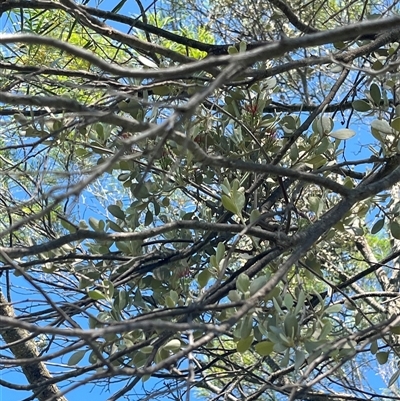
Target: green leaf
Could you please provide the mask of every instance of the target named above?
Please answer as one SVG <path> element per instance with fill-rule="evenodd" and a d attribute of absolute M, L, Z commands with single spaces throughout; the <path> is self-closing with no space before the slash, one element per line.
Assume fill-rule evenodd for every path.
<path fill-rule="evenodd" d="M 118 232 L 124 232 L 123 228 L 122 228 L 117 224 L 114 222 L 109 220 L 107 223 L 108 227 L 112 230 Z"/>
<path fill-rule="evenodd" d="M 106 299 L 106 295 L 97 290 L 90 290 L 92 291 L 88 291 L 88 295 L 91 299 L 96 300 Z"/>
<path fill-rule="evenodd" d="M 395 239 L 400 239 L 400 225 L 399 218 L 397 218 L 391 222 L 390 223 L 389 227 L 392 235 Z"/>
<path fill-rule="evenodd" d="M 247 47 L 247 43 L 243 41 L 241 41 L 239 45 L 239 50 L 241 53 L 245 52 Z"/>
<path fill-rule="evenodd" d="M 376 106 L 379 106 L 381 101 L 381 92 L 379 87 L 376 83 L 372 83 L 370 87 L 370 95 Z"/>
<path fill-rule="evenodd" d="M 122 220 L 125 220 L 125 214 L 118 205 L 109 205 L 108 208 L 107 208 L 110 213 L 115 217 Z"/>
<path fill-rule="evenodd" d="M 216 261 L 217 265 L 219 264 L 224 257 L 225 253 L 225 246 L 223 242 L 219 242 L 217 246 L 216 255 Z"/>
<path fill-rule="evenodd" d="M 201 288 L 204 288 L 207 284 L 209 280 L 212 276 L 209 270 L 207 269 L 205 269 L 197 275 L 197 280 Z"/>
<path fill-rule="evenodd" d="M 170 356 L 169 352 L 163 348 L 160 348 L 157 353 L 155 359 L 156 363 L 159 363 L 164 360 Z"/>
<path fill-rule="evenodd" d="M 163 349 L 170 351 L 178 351 L 181 347 L 181 343 L 179 339 L 173 339 L 163 345 Z"/>
<path fill-rule="evenodd" d="M 382 218 L 375 222 L 375 223 L 371 229 L 371 234 L 375 234 L 377 233 L 383 228 L 385 220 L 386 219 Z"/>
<path fill-rule="evenodd" d="M 247 351 L 251 347 L 254 338 L 253 335 L 248 336 L 248 337 L 240 339 L 236 346 L 236 348 L 239 353 L 243 353 Z"/>
<path fill-rule="evenodd" d="M 249 288 L 250 294 L 251 296 L 261 289 L 268 281 L 268 280 L 267 276 L 261 276 L 252 280 Z"/>
<path fill-rule="evenodd" d="M 99 139 L 99 140 L 104 141 L 104 128 L 103 124 L 99 123 L 98 122 L 95 126 L 95 130 Z"/>
<path fill-rule="evenodd" d="M 246 316 L 242 321 L 240 327 L 240 338 L 245 338 L 251 335 L 253 327 L 253 320 L 251 314 L 250 316 Z"/>
<path fill-rule="evenodd" d="M 287 349 L 284 354 L 284 357 L 281 359 L 280 366 L 283 368 L 287 367 L 289 363 L 290 351 L 291 350 Z"/>
<path fill-rule="evenodd" d="M 225 195 L 222 195 L 222 203 L 225 209 L 236 215 L 240 214 L 239 213 L 239 211 L 234 201 L 229 197 Z"/>
<path fill-rule="evenodd" d="M 145 226 L 148 226 L 153 223 L 154 217 L 153 218 L 153 213 L 149 210 L 148 210 L 145 217 Z"/>
<path fill-rule="evenodd" d="M 293 298 L 291 294 L 290 293 L 286 293 L 283 300 L 283 305 L 285 305 L 288 310 L 291 310 L 293 306 Z"/>
<path fill-rule="evenodd" d="M 151 354 L 153 352 L 154 348 L 154 346 L 152 345 L 147 345 L 149 346 L 145 346 L 140 349 L 140 351 L 144 353 L 145 354 Z"/>
<path fill-rule="evenodd" d="M 261 212 L 259 210 L 255 209 L 253 209 L 250 215 L 250 224 L 252 224 L 256 222 L 256 220 L 257 222 L 259 218 L 261 214 Z"/>
<path fill-rule="evenodd" d="M 261 356 L 266 356 L 270 355 L 273 351 L 274 344 L 270 341 L 265 340 L 267 341 L 262 341 L 255 345 L 255 351 Z"/>
<path fill-rule="evenodd" d="M 240 302 L 241 300 L 241 296 L 237 290 L 230 290 L 228 294 L 228 299 L 232 302 Z"/>
<path fill-rule="evenodd" d="M 327 164 L 327 158 L 322 155 L 316 155 L 316 156 L 306 160 L 306 162 L 312 164 L 314 168 L 314 169 L 318 169 L 318 168 Z"/>
<path fill-rule="evenodd" d="M 109 280 L 104 280 L 103 284 L 106 290 L 106 294 L 108 299 L 112 299 L 115 291 L 113 283 Z"/>
<path fill-rule="evenodd" d="M 176 306 L 176 302 L 174 302 L 174 301 L 170 296 L 166 296 L 165 299 L 165 303 L 168 308 L 174 308 Z"/>
<path fill-rule="evenodd" d="M 371 110 L 371 105 L 365 101 L 361 100 L 355 100 L 354 102 L 353 100 L 352 106 L 354 110 L 362 112 L 366 112 Z"/>
<path fill-rule="evenodd" d="M 400 326 L 393 326 L 395 327 L 391 327 L 390 330 L 391 333 L 396 335 L 400 335 Z"/>
<path fill-rule="evenodd" d="M 318 338 L 319 340 L 323 340 L 331 333 L 332 329 L 332 324 L 329 320 L 325 319 L 320 323 L 323 323 L 322 329 L 320 333 Z"/>
<path fill-rule="evenodd" d="M 236 286 L 239 291 L 243 293 L 247 292 L 249 289 L 250 284 L 250 280 L 248 276 L 244 273 L 241 273 L 238 277 L 237 279 Z"/>
<path fill-rule="evenodd" d="M 140 351 L 136 351 L 132 359 L 132 361 L 135 367 L 138 368 L 143 367 L 146 362 L 148 358 L 148 355 L 145 354 Z"/>
<path fill-rule="evenodd" d="M 370 348 L 370 352 L 374 355 L 378 352 L 378 344 L 376 340 L 374 340 L 371 344 Z"/>
<path fill-rule="evenodd" d="M 342 309 L 342 305 L 340 304 L 335 304 L 337 305 L 332 305 L 328 307 L 324 310 L 324 314 L 327 315 L 334 314 L 340 312 Z"/>
<path fill-rule="evenodd" d="M 377 352 L 375 355 L 377 360 L 380 365 L 382 365 L 386 364 L 388 360 L 389 354 L 388 352 Z"/>
<path fill-rule="evenodd" d="M 305 301 L 305 292 L 301 289 L 297 297 L 297 301 L 295 309 L 295 314 L 298 314 L 302 309 L 304 305 Z"/>
<path fill-rule="evenodd" d="M 400 375 L 400 370 L 397 370 L 391 377 L 388 383 L 388 387 L 390 387 L 395 384 L 398 379 Z"/>
<path fill-rule="evenodd" d="M 138 184 L 134 184 L 131 186 L 131 190 L 133 194 L 137 199 L 141 199 L 148 198 L 150 194 L 145 184 L 137 185 Z"/>
<path fill-rule="evenodd" d="M 325 153 L 328 149 L 331 143 L 328 137 L 323 137 L 320 144 L 319 145 L 316 149 L 315 152 L 316 155 L 319 155 Z"/>
<path fill-rule="evenodd" d="M 397 131 L 400 131 L 400 117 L 396 117 L 398 118 L 393 119 L 390 124 L 391 127 Z"/>
<path fill-rule="evenodd" d="M 284 329 L 285 333 L 288 338 L 293 339 L 297 336 L 299 327 L 298 321 L 297 317 L 294 314 L 290 313 L 285 317 L 284 324 Z"/>
<path fill-rule="evenodd" d="M 236 191 L 232 194 L 232 198 L 235 203 L 237 211 L 239 211 L 235 214 L 240 215 L 241 215 L 241 212 L 245 204 L 245 195 L 240 191 Z"/>
<path fill-rule="evenodd" d="M 299 370 L 302 366 L 305 361 L 305 359 L 306 357 L 304 352 L 300 350 L 296 349 L 295 352 L 295 371 L 299 371 Z"/>
<path fill-rule="evenodd" d="M 118 308 L 121 312 L 128 304 L 129 298 L 129 294 L 127 291 L 123 290 L 121 290 L 116 298 L 114 302 L 118 304 Z"/>
<path fill-rule="evenodd" d="M 67 363 L 69 367 L 70 366 L 74 366 L 78 364 L 86 354 L 87 350 L 80 350 L 72 354 Z"/>
<path fill-rule="evenodd" d="M 63 227 L 71 233 L 75 233 L 77 230 L 77 228 L 73 225 L 69 223 L 63 219 L 61 219 L 60 222 L 62 226 Z"/>
<path fill-rule="evenodd" d="M 289 151 L 289 156 L 292 161 L 296 161 L 298 159 L 299 155 L 299 150 L 295 142 L 291 147 Z"/>
<path fill-rule="evenodd" d="M 228 53 L 231 55 L 236 54 L 238 53 L 238 49 L 234 46 L 229 46 L 228 49 Z"/>
<path fill-rule="evenodd" d="M 153 94 L 159 96 L 165 96 L 170 94 L 174 92 L 173 87 L 172 87 L 169 85 L 160 85 L 162 86 L 157 86 L 152 89 Z"/>
<path fill-rule="evenodd" d="M 118 13 L 120 10 L 125 4 L 127 0 L 121 0 L 111 11 L 111 13 Z"/>

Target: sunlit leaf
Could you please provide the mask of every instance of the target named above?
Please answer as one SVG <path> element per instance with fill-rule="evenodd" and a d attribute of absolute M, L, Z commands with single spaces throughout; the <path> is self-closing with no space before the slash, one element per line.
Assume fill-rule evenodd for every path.
<path fill-rule="evenodd" d="M 164 349 L 170 351 L 177 351 L 181 348 L 181 344 L 180 340 L 176 339 L 172 339 L 165 344 L 163 346 Z"/>
<path fill-rule="evenodd" d="M 97 290 L 90 290 L 92 291 L 88 291 L 88 295 L 91 299 L 96 300 L 106 299 L 106 295 Z"/>
<path fill-rule="evenodd" d="M 268 341 L 262 341 L 255 345 L 255 350 L 258 354 L 262 356 L 266 356 L 270 355 L 273 351 L 274 344 L 272 342 Z"/>
<path fill-rule="evenodd" d="M 240 339 L 236 346 L 237 351 L 241 353 L 243 353 L 247 351 L 251 347 L 254 338 L 253 335 L 250 335 L 250 336 Z"/>
<path fill-rule="evenodd" d="M 354 130 L 343 128 L 345 129 L 340 129 L 332 132 L 328 135 L 336 139 L 345 140 L 352 138 L 355 134 L 356 134 Z"/>

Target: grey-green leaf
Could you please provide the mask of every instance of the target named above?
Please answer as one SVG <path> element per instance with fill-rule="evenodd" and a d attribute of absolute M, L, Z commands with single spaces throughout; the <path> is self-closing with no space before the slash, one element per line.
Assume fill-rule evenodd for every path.
<path fill-rule="evenodd" d="M 113 216 L 119 219 L 124 220 L 125 218 L 125 214 L 118 205 L 109 205 L 107 209 Z"/>
<path fill-rule="evenodd" d="M 72 354 L 67 363 L 69 367 L 70 366 L 73 366 L 78 364 L 82 359 L 87 351 L 88 350 L 80 350 Z"/>
<path fill-rule="evenodd" d="M 371 109 L 371 108 L 370 104 L 365 101 L 361 100 L 357 100 L 353 101 L 352 105 L 354 109 L 354 110 L 362 112 L 370 111 Z"/>

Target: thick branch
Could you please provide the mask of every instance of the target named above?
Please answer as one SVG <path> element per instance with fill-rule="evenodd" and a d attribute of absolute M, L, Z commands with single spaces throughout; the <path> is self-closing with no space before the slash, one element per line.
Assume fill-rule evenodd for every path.
<path fill-rule="evenodd" d="M 0 334 L 8 345 L 11 351 L 17 359 L 24 359 L 28 358 L 35 362 L 21 366 L 21 368 L 25 376 L 30 384 L 37 384 L 52 377 L 43 362 L 34 361 L 39 355 L 35 343 L 32 339 L 28 339 L 30 336 L 27 330 L 19 326 L 15 326 L 4 328 L 7 326 L 3 323 L 0 323 Z M 68 401 L 65 397 L 56 395 L 60 393 L 59 390 L 55 384 L 46 384 L 43 388 L 36 392 L 35 394 L 39 401 L 46 401 L 54 396 L 55 401 Z M 0 292 L 0 321 L 4 319 L 9 320 L 15 320 L 15 315 L 12 307 L 3 296 L 2 292 Z"/>

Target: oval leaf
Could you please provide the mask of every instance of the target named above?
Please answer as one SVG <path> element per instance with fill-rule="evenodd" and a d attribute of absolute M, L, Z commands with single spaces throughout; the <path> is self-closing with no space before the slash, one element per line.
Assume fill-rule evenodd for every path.
<path fill-rule="evenodd" d="M 356 134 L 355 131 L 350 129 L 344 128 L 345 129 L 341 129 L 331 132 L 329 135 L 329 136 L 335 138 L 335 139 L 344 140 L 350 139 L 352 137 Z"/>
<path fill-rule="evenodd" d="M 370 104 L 365 101 L 361 100 L 355 100 L 357 101 L 353 101 L 352 105 L 354 110 L 362 112 L 370 111 L 371 109 L 371 108 Z"/>
<path fill-rule="evenodd" d="M 395 118 L 395 119 L 391 121 L 390 126 L 396 130 L 396 131 L 400 131 L 400 117 L 399 117 Z"/>
<path fill-rule="evenodd" d="M 381 97 L 381 92 L 379 87 L 377 84 L 373 83 L 370 87 L 370 95 L 376 106 L 380 105 Z"/>
<path fill-rule="evenodd" d="M 233 213 L 234 214 L 238 214 L 238 210 L 236 205 L 233 200 L 229 197 L 225 195 L 222 195 L 222 203 L 225 209 Z"/>
<path fill-rule="evenodd" d="M 73 366 L 78 364 L 82 359 L 87 351 L 85 350 L 80 350 L 72 354 L 67 363 L 69 367 L 70 366 Z"/>
<path fill-rule="evenodd" d="M 121 209 L 119 206 L 115 205 L 109 205 L 107 209 L 113 216 L 119 219 L 124 220 L 125 218 L 125 214 Z"/>
<path fill-rule="evenodd" d="M 255 351 L 261 356 L 267 356 L 271 354 L 273 350 L 274 345 L 272 342 L 268 341 L 262 341 L 255 345 Z"/>
<path fill-rule="evenodd" d="M 387 352 L 377 352 L 376 354 L 376 358 L 379 364 L 382 365 L 386 364 L 386 363 L 388 360 L 389 353 Z"/>
<path fill-rule="evenodd" d="M 371 127 L 382 133 L 387 134 L 392 134 L 393 132 L 393 130 L 387 121 L 378 119 L 371 122 Z"/>
<path fill-rule="evenodd" d="M 395 239 L 400 239 L 400 225 L 398 221 L 396 220 L 395 220 L 390 223 L 390 231 L 392 235 Z"/>
<path fill-rule="evenodd" d="M 244 293 L 249 290 L 250 282 L 249 277 L 244 273 L 242 273 L 238 276 L 236 286 L 239 291 L 243 293 Z"/>
<path fill-rule="evenodd" d="M 377 233 L 383 228 L 385 220 L 383 219 L 379 219 L 379 220 L 375 222 L 375 223 L 371 229 L 371 234 L 375 234 Z"/>

